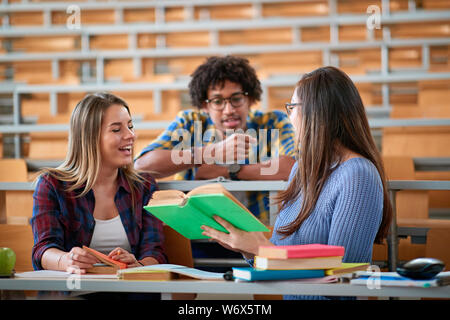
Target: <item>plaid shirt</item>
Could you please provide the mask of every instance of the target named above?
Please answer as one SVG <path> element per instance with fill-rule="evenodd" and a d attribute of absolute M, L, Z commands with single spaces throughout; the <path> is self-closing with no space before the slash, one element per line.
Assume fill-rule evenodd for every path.
<path fill-rule="evenodd" d="M 34 245 L 32 251 L 32 262 L 35 270 L 42 270 L 41 260 L 43 253 L 50 248 L 56 248 L 68 252 L 74 247 L 89 246 L 94 231 L 95 221 L 93 216 L 95 201 L 93 190 L 90 190 L 84 197 L 75 197 L 81 193 L 82 188 L 70 192 L 66 192 L 68 184 L 48 175 L 43 175 L 38 180 L 33 197 L 34 201 L 33 208 L 33 215 L 31 221 L 34 239 Z M 147 204 L 153 193 L 157 189 L 157 185 L 153 178 L 147 174 L 141 174 L 147 181 L 136 187 L 135 193 L 136 197 L 135 202 L 136 214 L 132 213 L 131 196 L 131 191 L 123 173 L 119 168 L 118 181 L 118 189 L 114 199 L 131 247 L 131 251 L 139 260 L 148 257 L 153 257 L 161 263 L 166 263 L 167 259 L 163 251 L 163 229 L 160 221 L 146 212 L 143 206 Z"/>
<path fill-rule="evenodd" d="M 254 151 L 257 156 L 257 162 L 269 159 L 278 155 L 286 155 L 295 157 L 294 142 L 294 133 L 293 128 L 288 118 L 284 113 L 279 111 L 267 112 L 263 112 L 256 110 L 250 110 L 247 120 L 247 130 L 253 129 L 259 138 L 258 148 Z M 138 158 L 150 151 L 158 149 L 162 149 L 171 150 L 180 143 L 179 140 L 172 141 L 172 137 L 182 136 L 184 130 L 188 131 L 191 137 L 190 146 L 188 143 L 187 148 L 193 146 L 206 145 L 214 142 L 212 136 L 208 136 L 207 132 L 215 129 L 214 123 L 207 113 L 201 111 L 188 110 L 179 112 L 176 118 L 160 136 L 143 149 Z M 269 224 L 269 192 L 248 192 L 247 194 L 249 210 L 264 223 Z M 180 172 L 175 175 L 175 180 L 194 180 L 197 168 L 193 168 L 188 170 Z M 271 129 L 279 129 L 278 141 L 274 141 L 274 146 L 278 146 L 278 150 L 271 150 Z M 197 121 L 201 122 L 202 126 L 201 131 L 202 137 L 195 136 L 194 132 L 199 129 L 193 124 Z M 267 129 L 267 137 L 261 136 L 260 130 Z M 246 159 L 246 165 L 250 161 Z M 264 144 L 262 140 L 266 140 Z"/>

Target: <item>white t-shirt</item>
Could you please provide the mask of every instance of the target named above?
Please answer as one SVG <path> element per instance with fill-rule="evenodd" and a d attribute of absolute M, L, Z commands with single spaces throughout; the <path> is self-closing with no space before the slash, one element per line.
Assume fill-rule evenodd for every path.
<path fill-rule="evenodd" d="M 103 220 L 95 219 L 96 224 L 94 230 L 90 245 L 90 247 L 100 252 L 105 254 L 109 254 L 115 248 L 119 247 L 131 253 L 131 249 L 128 238 L 119 215 L 117 216 L 111 219 L 107 220 Z"/>

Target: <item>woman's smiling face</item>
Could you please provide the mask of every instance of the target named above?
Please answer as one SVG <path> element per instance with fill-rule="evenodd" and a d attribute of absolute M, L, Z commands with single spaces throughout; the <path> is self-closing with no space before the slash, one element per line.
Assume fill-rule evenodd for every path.
<path fill-rule="evenodd" d="M 107 108 L 102 119 L 102 126 L 100 136 L 100 143 L 102 166 L 107 166 L 115 168 L 120 168 L 133 162 L 133 148 L 136 137 L 131 117 L 126 108 L 122 105 L 114 104 Z"/>

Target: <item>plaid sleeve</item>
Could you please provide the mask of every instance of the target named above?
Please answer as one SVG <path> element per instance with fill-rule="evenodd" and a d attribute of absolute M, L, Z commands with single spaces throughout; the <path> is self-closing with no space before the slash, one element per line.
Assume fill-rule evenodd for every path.
<path fill-rule="evenodd" d="M 143 149 L 136 159 L 140 158 L 145 154 L 151 151 L 159 149 L 170 150 L 174 148 L 179 142 L 175 137 L 181 136 L 185 133 L 189 131 L 192 121 L 192 112 L 187 110 L 188 111 L 180 111 L 177 115 L 174 121 L 170 124 L 166 130 L 162 133 L 146 147 Z"/>
<path fill-rule="evenodd" d="M 294 136 L 294 129 L 292 125 L 287 117 L 283 112 L 279 111 L 274 111 L 273 114 L 276 119 L 273 124 L 274 124 L 274 128 L 279 130 L 279 138 L 280 144 L 279 151 L 279 155 L 286 155 L 290 156 L 295 157 Z"/>
<path fill-rule="evenodd" d="M 163 245 L 164 241 L 163 226 L 161 221 L 142 208 L 142 227 L 139 246 L 139 255 L 138 259 L 140 260 L 146 257 L 153 257 L 160 263 L 167 263 L 167 258 L 164 252 L 164 247 Z M 142 200 L 145 206 L 151 198 L 153 192 L 159 190 L 155 180 L 149 175 L 145 176 L 147 180 L 146 185 L 146 191 Z"/>
<path fill-rule="evenodd" d="M 34 240 L 34 245 L 32 249 L 32 265 L 35 270 L 42 270 L 41 260 L 43 253 L 48 249 L 54 247 L 64 251 L 64 238 L 63 229 L 58 218 L 60 214 L 60 212 L 56 190 L 50 181 L 48 176 L 40 176 L 33 195 L 33 213 L 31 222 Z"/>

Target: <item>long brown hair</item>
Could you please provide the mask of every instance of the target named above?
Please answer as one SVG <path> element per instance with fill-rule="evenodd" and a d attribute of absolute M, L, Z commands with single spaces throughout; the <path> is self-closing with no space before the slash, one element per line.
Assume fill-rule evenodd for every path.
<path fill-rule="evenodd" d="M 128 105 L 124 100 L 110 93 L 103 92 L 101 93 L 95 93 L 86 95 L 75 107 L 71 115 L 69 133 L 68 152 L 64 161 L 61 165 L 56 168 L 43 168 L 40 174 L 49 174 L 59 180 L 69 183 L 67 191 L 72 191 L 83 187 L 83 189 L 79 196 L 84 196 L 94 185 L 97 179 L 100 169 L 101 164 L 100 143 L 100 137 L 102 121 L 104 113 L 111 105 L 117 104 L 125 107 L 130 115 L 130 111 Z M 136 184 L 141 183 L 145 180 L 134 168 L 132 163 L 121 168 L 129 185 L 131 190 L 133 210 L 134 210 L 135 190 Z"/>
<path fill-rule="evenodd" d="M 386 180 L 381 157 L 373 139 L 360 95 L 350 78 L 342 71 L 334 67 L 323 67 L 304 75 L 296 85 L 296 93 L 301 104 L 298 108 L 298 114 L 302 118 L 298 120 L 298 131 L 296 135 L 296 143 L 299 152 L 298 167 L 288 188 L 278 194 L 275 200 L 284 208 L 294 202 L 301 194 L 303 198 L 302 206 L 296 219 L 276 232 L 286 237 L 294 233 L 309 216 L 314 208 L 321 191 L 328 178 L 337 167 L 332 165 L 341 162 L 340 146 L 345 147 L 371 161 L 376 168 L 382 181 L 384 198 L 383 209 L 383 218 L 375 239 L 375 243 L 380 243 L 387 235 L 392 215 L 392 207 L 389 199 Z"/>

